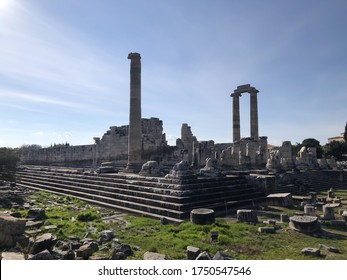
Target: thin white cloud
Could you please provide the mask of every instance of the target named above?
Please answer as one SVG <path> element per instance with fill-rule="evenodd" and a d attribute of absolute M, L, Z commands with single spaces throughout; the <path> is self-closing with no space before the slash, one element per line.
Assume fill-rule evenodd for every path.
<path fill-rule="evenodd" d="M 79 97 L 84 97 L 83 102 L 96 96 L 101 99 L 120 92 L 121 86 L 124 82 L 123 77 L 117 68 L 107 56 L 97 51 L 91 42 L 84 39 L 77 31 L 44 16 L 37 11 L 32 11 L 19 4 L 13 11 L 12 17 L 5 17 L 0 20 L 0 35 L 1 39 L 0 50 L 0 75 L 6 77 L 10 84 L 26 84 L 48 94 L 57 94 L 56 89 L 60 89 L 59 93 L 62 98 L 68 99 L 74 96 Z M 55 100 L 45 100 L 50 103 Z"/>
<path fill-rule="evenodd" d="M 21 110 L 41 113 L 57 111 L 61 108 L 60 111 L 63 112 L 62 108 L 68 109 L 73 111 L 77 111 L 84 114 L 86 113 L 90 114 L 90 113 L 107 116 L 111 116 L 115 113 L 107 107 L 105 108 L 94 105 L 92 98 L 86 102 L 80 102 L 77 100 L 73 101 L 63 97 L 60 98 L 47 96 L 33 93 L 28 91 L 17 91 L 9 89 L 0 90 L 0 97 L 2 101 L 1 106 L 8 107 Z"/>
<path fill-rule="evenodd" d="M 0 91 L 0 96 L 1 98 L 19 101 L 27 101 L 37 103 L 41 103 L 60 106 L 75 108 L 82 108 L 84 105 L 80 103 L 75 103 L 67 101 L 57 100 L 59 99 L 38 95 L 26 92 L 6 91 Z"/>
<path fill-rule="evenodd" d="M 84 1 L 82 6 L 62 1 L 41 5 L 36 1 L 23 1 L 0 17 L 0 86 L 1 108 L 9 114 L 18 109 L 17 116 L 23 112 L 22 121 L 32 112 L 54 112 L 54 116 L 50 115 L 50 123 L 42 128 L 36 125 L 35 130 L 44 131 L 53 126 L 79 134 L 77 126 L 71 128 L 71 119 L 76 123 L 88 123 L 88 131 L 98 131 L 111 125 L 126 124 L 128 120 L 129 80 L 129 63 L 123 51 L 139 51 L 142 56 L 142 105 L 144 117 L 158 117 L 164 121 L 164 131 L 169 135 L 179 134 L 181 124 L 185 122 L 192 126 L 193 133 L 200 139 L 231 139 L 231 103 L 230 94 L 239 84 L 250 83 L 261 91 L 258 100 L 259 104 L 260 133 L 266 132 L 274 139 L 291 137 L 295 139 L 300 134 L 321 135 L 323 128 L 308 125 L 313 121 L 327 118 L 331 122 L 344 117 L 346 96 L 343 92 L 346 79 L 344 52 L 341 52 L 345 37 L 338 28 L 336 35 L 327 36 L 321 29 L 332 24 L 346 26 L 340 12 L 335 19 L 328 15 L 339 6 L 319 3 L 313 7 L 306 3 L 273 2 L 271 6 L 258 3 L 237 3 L 233 1 L 221 1 L 212 4 L 207 1 L 160 2 L 153 8 L 152 3 L 108 1 L 103 6 L 91 1 Z M 305 123 L 312 131 L 297 129 L 298 133 L 281 128 L 289 127 L 294 130 L 296 126 Z M 66 16 L 55 8 L 72 8 Z M 133 10 L 134 3 L 139 4 L 138 9 Z M 133 12 L 133 17 L 127 17 L 129 11 Z M 248 123 L 241 128 L 246 132 Z M 330 49 L 333 44 L 340 47 Z M 115 18 L 114 10 L 119 14 Z M 98 14 L 94 9 L 98 6 Z M 314 34 L 317 41 L 312 40 Z"/>
<path fill-rule="evenodd" d="M 38 132 L 34 132 L 33 135 L 38 136 L 44 136 L 45 134 L 45 132 L 41 131 L 36 131 Z"/>

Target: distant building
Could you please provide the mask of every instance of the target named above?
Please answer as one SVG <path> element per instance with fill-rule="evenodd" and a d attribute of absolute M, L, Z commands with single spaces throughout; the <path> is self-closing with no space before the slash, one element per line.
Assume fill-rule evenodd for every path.
<path fill-rule="evenodd" d="M 338 136 L 328 138 L 328 143 L 330 143 L 334 141 L 341 142 L 345 142 L 344 137 L 344 133 L 340 133 L 340 135 Z"/>

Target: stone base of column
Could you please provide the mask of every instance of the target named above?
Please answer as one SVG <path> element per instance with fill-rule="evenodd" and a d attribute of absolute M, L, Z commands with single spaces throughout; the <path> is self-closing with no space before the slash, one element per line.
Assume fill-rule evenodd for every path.
<path fill-rule="evenodd" d="M 125 169 L 123 171 L 127 173 L 139 173 L 141 171 L 142 165 L 143 164 L 137 163 L 129 163 Z"/>

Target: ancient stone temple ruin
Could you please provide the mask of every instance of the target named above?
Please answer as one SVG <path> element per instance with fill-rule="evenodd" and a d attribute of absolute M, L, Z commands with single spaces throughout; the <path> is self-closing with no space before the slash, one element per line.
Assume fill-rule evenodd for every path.
<path fill-rule="evenodd" d="M 247 85 L 242 85 L 237 87 L 231 95 L 233 99 L 233 141 L 240 141 L 240 107 L 239 102 L 240 104 L 239 97 L 244 93 L 250 93 L 250 111 L 251 129 L 250 133 L 251 133 L 250 137 L 254 139 L 259 139 L 258 124 L 258 108 L 257 95 L 259 91 L 255 88 L 250 86 L 250 84 L 245 84 Z"/>
<path fill-rule="evenodd" d="M 258 106 L 257 95 L 259 91 L 255 88 L 250 86 L 250 84 L 246 84 L 237 87 L 231 95 L 233 108 L 233 142 L 227 149 L 222 151 L 220 158 L 220 165 L 224 167 L 231 167 L 235 169 L 241 169 L 264 168 L 267 160 L 267 136 L 259 137 L 258 118 Z M 240 103 L 239 99 L 243 93 L 250 93 L 250 137 L 241 139 L 240 126 Z"/>
<path fill-rule="evenodd" d="M 187 123 L 181 124 L 181 136 L 176 142 L 175 146 L 168 145 L 163 128 L 163 123 L 158 117 L 142 118 L 141 111 L 141 57 L 139 53 L 131 53 L 127 56 L 130 61 L 130 98 L 129 125 L 111 126 L 102 137 L 94 137 L 94 144 L 76 146 L 64 145 L 32 150 L 28 149 L 21 156 L 22 168 L 17 172 L 18 184 L 34 189 L 43 189 L 55 193 L 72 195 L 94 203 L 156 218 L 164 217 L 176 223 L 188 218 L 192 210 L 198 208 L 211 208 L 218 214 L 227 214 L 233 210 L 265 200 L 267 194 L 279 192 L 283 193 L 316 191 L 320 188 L 326 189 L 326 183 L 333 186 L 346 185 L 347 177 L 345 173 L 338 171 L 333 159 L 317 159 L 316 149 L 303 147 L 297 155 L 293 155 L 290 141 L 284 141 L 282 146 L 268 149 L 267 136 L 259 136 L 258 109 L 258 90 L 249 84 L 239 86 L 232 92 L 232 123 L 233 139 L 231 143 L 216 143 L 212 140 L 206 141 L 199 141 Z M 241 138 L 239 97 L 243 94 L 250 94 L 250 137 Z M 101 173 L 102 170 L 115 171 L 111 174 Z M 318 182 L 324 182 L 324 186 L 320 186 Z"/>

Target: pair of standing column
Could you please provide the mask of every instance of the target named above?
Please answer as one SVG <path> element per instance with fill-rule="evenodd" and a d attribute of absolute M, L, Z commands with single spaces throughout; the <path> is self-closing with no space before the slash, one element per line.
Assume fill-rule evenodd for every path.
<path fill-rule="evenodd" d="M 239 98 L 241 94 L 246 92 L 250 93 L 250 110 L 251 134 L 251 138 L 256 139 L 260 138 L 259 137 L 258 126 L 258 113 L 257 94 L 259 91 L 254 88 L 249 88 L 246 90 L 241 92 L 236 90 L 235 89 L 234 93 L 230 95 L 233 97 L 233 141 L 238 141 L 241 139 L 240 132 L 240 107 Z"/>

